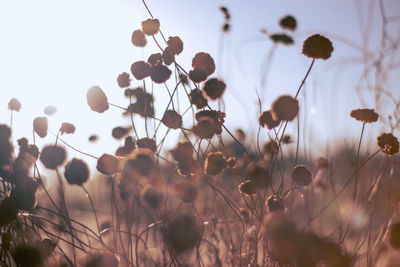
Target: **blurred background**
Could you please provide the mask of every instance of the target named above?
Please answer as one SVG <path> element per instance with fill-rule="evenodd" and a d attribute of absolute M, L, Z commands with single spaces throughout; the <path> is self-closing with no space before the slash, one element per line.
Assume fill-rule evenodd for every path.
<path fill-rule="evenodd" d="M 328 61 L 317 60 L 300 97 L 300 122 L 302 129 L 300 135 L 300 149 L 317 157 L 333 151 L 337 142 L 354 145 L 359 137 L 362 125 L 349 116 L 350 110 L 358 108 L 376 108 L 381 117 L 377 125 L 366 128 L 365 142 L 372 144 L 363 148 L 376 150 L 375 139 L 380 132 L 394 130 L 396 136 L 399 132 L 396 127 L 399 96 L 400 72 L 399 46 L 400 42 L 400 2 L 396 0 L 341 0 L 333 1 L 295 0 L 279 1 L 265 0 L 237 1 L 149 0 L 147 3 L 155 18 L 159 18 L 164 36 L 178 36 L 184 41 L 184 51 L 176 60 L 188 71 L 191 67 L 191 59 L 197 53 L 203 51 L 211 54 L 216 62 L 217 69 L 213 76 L 224 79 L 227 85 L 222 106 L 227 113 L 226 126 L 233 131 L 240 126 L 254 140 L 258 130 L 259 96 L 262 110 L 267 110 L 278 95 L 295 93 L 312 60 L 301 54 L 302 41 L 311 34 L 319 33 L 331 39 L 335 50 Z M 111 138 L 111 128 L 130 124 L 129 118 L 121 116 L 122 111 L 112 107 L 102 115 L 91 111 L 86 102 L 86 92 L 92 85 L 98 85 L 106 92 L 110 103 L 126 107 L 129 103 L 115 79 L 122 72 L 129 72 L 132 62 L 147 59 L 149 55 L 159 51 L 149 38 L 146 48 L 134 47 L 131 42 L 131 33 L 140 27 L 142 21 L 150 17 L 141 0 L 71 0 L 67 1 L 41 0 L 0 0 L 0 123 L 10 123 L 11 115 L 7 107 L 9 100 L 15 96 L 22 104 L 21 112 L 12 114 L 13 140 L 26 136 L 32 143 L 32 122 L 35 117 L 44 116 L 43 109 L 50 104 L 57 108 L 57 113 L 49 118 L 49 128 L 56 133 L 63 121 L 73 123 L 77 129 L 75 134 L 63 137 L 68 143 L 85 152 L 98 156 L 105 152 L 113 152 L 121 143 Z M 299 24 L 292 34 L 295 41 L 293 46 L 274 45 L 266 34 L 283 32 L 278 23 L 284 15 L 293 15 Z M 164 87 L 157 84 L 154 89 L 156 107 L 167 105 L 168 96 Z M 225 34 L 222 30 L 224 16 L 220 10 L 220 6 L 227 6 L 231 15 L 231 30 Z M 54 142 L 55 137 L 50 135 L 36 142 L 40 145 Z M 179 138 L 175 132 L 164 147 L 171 148 Z M 93 144 L 87 141 L 90 134 L 99 134 L 99 143 Z M 297 127 L 295 121 L 289 124 L 288 132 L 295 137 Z M 156 117 L 161 118 L 164 107 L 156 110 Z M 192 128 L 191 120 L 184 122 L 185 128 Z M 266 141 L 267 135 L 264 129 L 260 137 Z M 141 86 L 140 82 L 134 81 L 132 86 Z M 145 134 L 139 123 L 139 133 Z M 88 158 L 89 163 L 95 164 L 95 160 Z"/>

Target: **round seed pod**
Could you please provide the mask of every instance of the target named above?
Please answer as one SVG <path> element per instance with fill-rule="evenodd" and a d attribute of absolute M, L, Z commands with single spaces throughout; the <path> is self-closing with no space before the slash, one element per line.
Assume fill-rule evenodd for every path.
<path fill-rule="evenodd" d="M 272 110 L 272 116 L 274 120 L 279 120 L 290 121 L 294 119 L 298 114 L 299 110 L 299 105 L 298 100 L 288 95 L 283 95 L 279 97 L 273 102 L 271 112 Z"/>
<path fill-rule="evenodd" d="M 206 94 L 208 97 L 214 100 L 215 100 L 221 97 L 225 90 L 226 86 L 226 84 L 222 81 L 216 78 L 211 78 L 205 82 L 202 89 Z"/>
<path fill-rule="evenodd" d="M 385 154 L 391 155 L 395 154 L 399 152 L 399 143 L 397 138 L 390 133 L 382 133 L 381 135 L 377 137 L 377 143 L 378 145 Z"/>
<path fill-rule="evenodd" d="M 151 65 L 143 61 L 136 61 L 138 62 L 134 62 L 131 66 L 131 72 L 134 77 L 138 80 L 141 80 L 145 78 L 150 76 L 150 73 Z"/>
<path fill-rule="evenodd" d="M 173 110 L 167 110 L 164 114 L 162 120 L 161 120 L 163 124 L 169 128 L 173 129 L 177 129 L 182 127 L 183 122 L 182 120 L 182 116 L 175 111 Z"/>
<path fill-rule="evenodd" d="M 187 159 L 192 157 L 193 153 L 193 145 L 188 141 L 180 143 L 179 143 L 170 151 L 174 159 L 179 162 L 187 160 Z"/>
<path fill-rule="evenodd" d="M 33 124 L 33 129 L 34 131 L 39 137 L 43 138 L 47 136 L 48 126 L 48 122 L 46 117 L 38 117 L 34 119 Z"/>
<path fill-rule="evenodd" d="M 97 112 L 102 113 L 109 109 L 109 106 L 107 97 L 103 91 L 99 86 L 93 86 L 88 90 L 87 95 L 87 102 L 89 106 L 92 110 Z"/>
<path fill-rule="evenodd" d="M 238 187 L 239 191 L 248 195 L 256 194 L 258 192 L 258 188 L 259 188 L 255 182 L 251 180 L 247 180 L 247 181 L 241 183 Z"/>
<path fill-rule="evenodd" d="M 147 41 L 144 33 L 140 30 L 135 30 L 132 34 L 132 39 L 131 37 L 132 44 L 138 47 L 144 47 L 147 43 Z"/>
<path fill-rule="evenodd" d="M 154 152 L 158 151 L 157 150 L 157 146 L 156 143 L 154 139 L 152 139 L 145 137 L 146 138 L 142 138 L 138 140 L 137 139 L 137 144 L 139 148 L 145 148 L 149 149 Z"/>
<path fill-rule="evenodd" d="M 124 172 L 128 174 L 132 172 L 134 172 L 134 174 L 138 174 L 145 177 L 150 177 L 153 171 L 154 167 L 154 165 L 153 154 L 151 150 L 144 148 L 138 148 L 140 149 L 136 149 L 133 153 L 134 154 L 132 159 L 129 159 L 126 163 L 124 167 Z"/>
<path fill-rule="evenodd" d="M 293 31 L 295 30 L 297 26 L 297 22 L 295 18 L 289 14 L 281 19 L 279 23 L 282 28 L 287 29 Z"/>
<path fill-rule="evenodd" d="M 181 39 L 177 36 L 170 36 L 168 39 L 167 43 L 169 48 L 171 48 L 174 55 L 179 55 L 183 50 L 183 43 Z"/>
<path fill-rule="evenodd" d="M 291 175 L 294 182 L 296 184 L 300 186 L 305 186 L 309 185 L 312 181 L 312 174 L 310 170 L 306 167 L 303 165 L 298 165 L 294 167 Z"/>
<path fill-rule="evenodd" d="M 198 89 L 193 89 L 189 95 L 189 97 L 191 104 L 196 106 L 197 109 L 201 109 L 207 106 L 208 101 L 207 100 L 204 96 L 202 91 Z"/>
<path fill-rule="evenodd" d="M 273 195 L 269 196 L 265 203 L 267 211 L 271 212 L 275 211 L 279 211 L 284 209 L 284 206 L 281 199 L 277 196 L 276 195 Z"/>
<path fill-rule="evenodd" d="M 172 73 L 172 72 L 169 68 L 164 65 L 158 65 L 150 68 L 150 76 L 153 82 L 160 84 L 166 82 L 170 77 Z"/>
<path fill-rule="evenodd" d="M 154 35 L 158 33 L 160 27 L 160 23 L 158 19 L 147 19 L 141 23 L 142 25 L 142 29 L 143 33 L 150 36 Z"/>
<path fill-rule="evenodd" d="M 120 74 L 119 74 L 117 78 L 117 82 L 119 87 L 122 88 L 126 88 L 130 86 L 131 82 L 130 75 L 128 73 L 124 72 Z"/>
<path fill-rule="evenodd" d="M 210 152 L 207 156 L 206 161 L 205 159 L 204 170 L 205 172 L 210 175 L 216 175 L 222 172 L 222 171 L 226 166 L 226 160 L 222 152 L 218 151 L 216 152 Z"/>
<path fill-rule="evenodd" d="M 65 167 L 65 170 L 64 175 L 68 183 L 72 185 L 78 185 L 80 186 L 84 184 L 89 178 L 89 170 L 88 166 L 83 160 L 75 158 L 73 158 L 70 162 L 69 161 Z"/>
<path fill-rule="evenodd" d="M 58 167 L 63 164 L 66 158 L 66 152 L 64 148 L 59 146 L 52 145 L 48 145 L 43 148 L 40 154 L 40 159 L 46 168 L 52 169 L 56 169 Z"/>
<path fill-rule="evenodd" d="M 330 58 L 332 53 L 334 49 L 333 50 L 332 42 L 327 38 L 321 35 L 317 34 L 316 34 L 307 38 L 303 43 L 302 53 L 306 56 L 309 57 L 316 59 L 321 59 L 326 60 Z"/>
<path fill-rule="evenodd" d="M 60 130 L 59 130 L 62 135 L 65 134 L 72 134 L 74 133 L 76 129 L 74 125 L 70 123 L 66 122 L 62 123 L 62 124 L 60 128 Z"/>
<path fill-rule="evenodd" d="M 21 104 L 16 98 L 12 98 L 9 102 L 8 105 L 8 109 L 12 111 L 16 111 L 19 112 L 21 108 Z"/>
<path fill-rule="evenodd" d="M 51 105 L 47 106 L 44 110 L 44 112 L 45 114 L 50 116 L 56 113 L 57 109 L 57 108 Z"/>
<path fill-rule="evenodd" d="M 119 162 L 118 158 L 117 158 L 112 155 L 108 154 L 103 154 L 97 161 L 97 165 L 96 167 L 98 171 L 105 175 L 112 175 L 119 171 Z"/>

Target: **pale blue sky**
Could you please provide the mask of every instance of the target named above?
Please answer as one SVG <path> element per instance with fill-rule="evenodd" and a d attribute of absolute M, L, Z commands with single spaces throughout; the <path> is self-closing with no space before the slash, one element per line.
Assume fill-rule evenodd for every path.
<path fill-rule="evenodd" d="M 307 134 L 315 145 L 325 148 L 325 143 L 333 137 L 357 136 L 361 126 L 347 115 L 351 109 L 359 108 L 360 104 L 354 90 L 360 67 L 345 68 L 338 62 L 350 56 L 359 56 L 358 52 L 336 41 L 334 37 L 339 35 L 361 44 L 362 36 L 357 18 L 356 3 L 362 3 L 361 14 L 367 14 L 368 1 L 332 0 L 292 0 L 280 1 L 264 0 L 240 1 L 148 0 L 148 4 L 155 17 L 160 20 L 162 29 L 166 36 L 179 35 L 184 43 L 184 51 L 177 59 L 186 69 L 190 69 L 191 58 L 199 51 L 209 52 L 217 61 L 217 74 L 226 80 L 228 86 L 224 97 L 227 111 L 227 124 L 232 130 L 239 126 L 255 134 L 258 108 L 254 88 L 260 88 L 260 66 L 271 45 L 258 31 L 264 27 L 270 32 L 280 32 L 277 22 L 283 15 L 290 14 L 297 18 L 296 45 L 292 47 L 279 47 L 274 58 L 262 107 L 266 110 L 277 95 L 284 94 L 294 94 L 311 60 L 300 54 L 302 41 L 310 34 L 321 33 L 332 39 L 335 49 L 331 59 L 317 62 L 307 83 L 307 110 L 303 104 L 303 112 L 308 114 Z M 119 144 L 110 137 L 111 127 L 130 124 L 128 120 L 121 118 L 120 111 L 112 108 L 104 114 L 97 114 L 89 110 L 85 96 L 88 88 L 94 85 L 100 85 L 108 96 L 110 102 L 124 106 L 128 104 L 116 82 L 117 75 L 124 71 L 129 72 L 130 65 L 135 61 L 145 59 L 157 49 L 153 44 L 142 49 L 132 46 L 130 40 L 132 31 L 140 27 L 140 22 L 149 17 L 140 0 L 0 0 L 0 123 L 8 123 L 10 118 L 7 105 L 10 98 L 15 97 L 22 102 L 22 111 L 14 116 L 15 139 L 25 135 L 31 139 L 31 125 L 34 118 L 43 115 L 43 108 L 50 104 L 58 108 L 57 114 L 50 119 L 50 128 L 56 131 L 62 122 L 69 121 L 77 125 L 77 134 L 64 138 L 83 150 L 98 156 L 103 152 L 112 152 Z M 225 36 L 223 59 L 218 51 L 223 17 L 218 8 L 226 4 L 232 15 L 232 32 Z M 372 7 L 371 47 L 377 47 L 380 28 L 377 4 Z M 156 85 L 156 105 L 165 106 L 167 96 L 164 88 Z M 395 15 L 400 8 L 400 0 L 386 0 L 388 15 Z M 93 132 L 102 136 L 98 145 L 88 144 L 86 139 Z M 370 130 L 370 136 L 388 128 L 380 126 Z M 40 141 L 42 145 L 54 141 L 53 137 Z M 399 76 L 393 75 L 393 84 L 399 84 Z M 293 132 L 296 123 L 292 123 L 288 132 Z M 393 26 L 398 33 L 400 22 Z"/>

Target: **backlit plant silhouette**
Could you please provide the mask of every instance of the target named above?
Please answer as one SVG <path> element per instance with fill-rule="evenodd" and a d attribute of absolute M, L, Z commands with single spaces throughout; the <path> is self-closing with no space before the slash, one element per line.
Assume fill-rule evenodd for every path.
<path fill-rule="evenodd" d="M 0 125 L 0 226 L 1 242 L 0 261 L 3 266 L 333 266 L 370 266 L 381 263 L 390 251 L 400 248 L 400 228 L 397 208 L 400 195 L 391 188 L 397 186 L 399 141 L 390 129 L 376 137 L 375 153 L 367 155 L 360 151 L 365 127 L 381 118 L 374 109 L 355 109 L 346 120 L 355 119 L 363 123 L 355 155 L 345 156 L 345 151 L 329 158 L 306 159 L 296 150 L 286 148 L 295 140 L 285 132 L 289 124 L 294 124 L 304 104 L 299 95 L 318 60 L 328 60 L 334 52 L 334 43 L 321 34 L 313 34 L 302 41 L 302 53 L 310 63 L 293 96 L 284 91 L 258 116 L 259 128 L 250 133 L 239 129 L 234 133 L 224 125 L 228 116 L 219 104 L 230 87 L 215 72 L 217 67 L 211 54 L 200 51 L 193 56 L 191 66 L 180 66 L 179 56 L 185 48 L 180 36 L 165 36 L 162 31 L 163 22 L 154 17 L 143 0 L 150 17 L 132 32 L 131 41 L 137 50 L 153 42 L 158 49 L 145 60 L 136 60 L 116 77 L 116 84 L 126 99 L 126 103 L 110 103 L 105 90 L 94 84 L 86 93 L 88 112 L 104 113 L 117 108 L 130 124 L 110 128 L 111 135 L 122 143 L 113 154 L 105 153 L 97 157 L 63 141 L 64 134 L 75 134 L 75 126 L 69 122 L 62 123 L 57 133 L 50 132 L 47 117 L 37 117 L 29 128 L 33 135 L 32 142 L 25 138 L 17 140 L 18 148 L 13 142 L 11 125 Z M 294 16 L 287 15 L 278 20 L 283 33 L 266 34 L 275 45 L 292 45 L 295 40 L 292 34 L 298 27 Z M 246 136 L 267 134 L 269 138 L 265 144 L 246 145 Z M 221 7 L 225 21 L 222 27 L 223 34 L 229 34 L 231 27 L 231 15 L 227 7 Z M 160 106 L 154 89 L 163 90 L 169 95 L 168 105 Z M 178 134 L 179 139 L 172 149 L 165 149 L 164 145 L 170 133 Z M 56 186 L 49 189 L 43 176 L 44 171 L 57 179 Z M 13 98 L 8 105 L 10 112 L 20 112 L 22 103 Z M 87 158 L 94 158 L 99 176 L 95 178 L 87 163 Z M 41 149 L 34 144 L 38 137 L 49 142 Z M 43 111 L 48 117 L 57 112 L 55 107 L 49 106 Z M 80 157 L 69 158 L 70 149 L 80 153 Z M 98 142 L 98 136 L 94 133 L 87 141 Z M 47 170 L 38 168 L 39 160 Z"/>

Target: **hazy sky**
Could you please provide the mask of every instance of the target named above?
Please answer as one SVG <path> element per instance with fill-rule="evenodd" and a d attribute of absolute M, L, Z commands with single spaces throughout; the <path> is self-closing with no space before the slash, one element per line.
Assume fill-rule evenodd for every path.
<path fill-rule="evenodd" d="M 351 109 L 362 107 L 354 91 L 362 66 L 356 59 L 361 53 L 338 41 L 336 37 L 343 37 L 361 46 L 367 13 L 371 18 L 369 28 L 371 52 L 378 48 L 381 26 L 377 1 L 325 0 L 288 0 L 282 1 L 262 0 L 240 1 L 148 0 L 148 4 L 154 16 L 160 20 L 162 30 L 166 36 L 180 36 L 184 43 L 184 51 L 177 59 L 185 69 L 190 69 L 191 58 L 199 51 L 209 52 L 217 62 L 217 72 L 213 75 L 225 79 L 228 87 L 224 96 L 227 114 L 227 125 L 232 129 L 239 127 L 256 134 L 258 108 L 255 90 L 260 90 L 260 67 L 271 47 L 271 42 L 259 32 L 262 27 L 269 32 L 281 32 L 277 22 L 284 15 L 291 14 L 298 19 L 298 29 L 295 34 L 296 45 L 292 47 L 278 47 L 274 55 L 267 81 L 267 89 L 263 94 L 263 110 L 267 109 L 276 96 L 283 94 L 294 94 L 311 61 L 300 53 L 303 40 L 311 34 L 320 33 L 331 38 L 335 49 L 331 59 L 327 61 L 317 61 L 305 88 L 307 106 L 301 97 L 302 115 L 307 114 L 306 137 L 323 149 L 327 139 L 358 136 L 361 125 L 347 116 Z M 103 114 L 92 113 L 86 103 L 86 93 L 89 87 L 97 84 L 103 88 L 112 103 L 126 106 L 130 103 L 122 95 L 124 91 L 117 86 L 116 78 L 120 72 L 129 72 L 130 66 L 134 61 L 146 59 L 151 53 L 158 52 L 154 44 L 142 49 L 133 46 L 130 41 L 132 32 L 140 27 L 140 22 L 150 17 L 140 0 L 0 0 L 0 123 L 9 123 L 10 119 L 7 103 L 14 96 L 22 102 L 22 111 L 14 115 L 14 139 L 24 136 L 31 138 L 32 120 L 38 116 L 43 116 L 43 109 L 50 104 L 58 107 L 58 112 L 49 120 L 51 130 L 56 131 L 65 120 L 78 126 L 76 134 L 64 137 L 70 143 L 85 151 L 98 156 L 103 152 L 113 152 L 119 143 L 110 138 L 112 126 L 129 125 L 129 120 L 121 117 L 121 111 L 113 108 Z M 232 32 L 221 37 L 223 16 L 219 9 L 221 5 L 227 6 L 232 14 Z M 400 0 L 386 0 L 385 4 L 388 17 L 400 14 Z M 155 105 L 165 106 L 167 97 L 165 90 L 162 86 L 155 86 L 154 90 L 156 97 Z M 100 142 L 95 145 L 87 143 L 87 137 L 93 133 L 100 133 Z M 379 126 L 366 132 L 372 136 L 382 130 L 388 130 L 386 126 Z M 400 75 L 391 75 L 390 80 L 398 87 Z M 392 30 L 398 35 L 400 23 L 394 23 Z M 53 143 L 54 138 L 50 136 L 39 144 Z M 340 63 L 347 59 L 352 59 L 352 64 L 344 65 Z M 294 134 L 295 122 L 288 130 Z"/>

